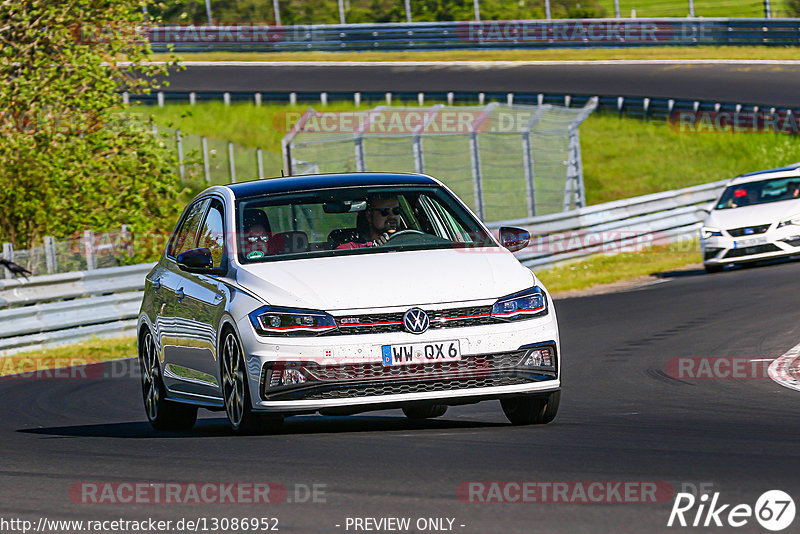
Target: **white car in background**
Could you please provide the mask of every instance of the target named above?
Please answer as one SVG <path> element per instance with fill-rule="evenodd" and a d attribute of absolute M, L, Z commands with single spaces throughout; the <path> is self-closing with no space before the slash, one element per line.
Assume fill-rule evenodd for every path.
<path fill-rule="evenodd" d="M 701 230 L 700 243 L 705 268 L 707 272 L 719 272 L 727 265 L 737 264 L 800 254 L 800 163 L 786 168 L 767 170 L 743 175 L 732 180 L 712 208 Z"/>

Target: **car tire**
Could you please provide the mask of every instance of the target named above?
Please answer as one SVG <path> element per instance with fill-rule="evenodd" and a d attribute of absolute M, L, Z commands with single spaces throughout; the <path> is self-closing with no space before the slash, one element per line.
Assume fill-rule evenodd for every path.
<path fill-rule="evenodd" d="M 712 274 L 722 272 L 722 271 L 724 267 L 721 265 L 713 265 L 706 264 L 704 267 L 707 274 Z"/>
<path fill-rule="evenodd" d="M 501 399 L 501 405 L 507 418 L 512 424 L 517 425 L 546 424 L 551 422 L 556 416 L 560 401 L 560 391 L 556 391 L 548 394 L 541 394 Z"/>
<path fill-rule="evenodd" d="M 448 408 L 448 405 L 441 405 L 431 404 L 429 405 L 415 405 L 403 407 L 402 410 L 407 418 L 416 420 L 436 418 L 445 414 Z"/>
<path fill-rule="evenodd" d="M 241 346 L 233 330 L 228 330 L 223 338 L 222 348 L 220 361 L 221 365 L 222 388 L 225 410 L 231 428 L 235 434 L 250 435 L 276 432 L 282 425 L 283 419 L 280 415 L 262 414 L 253 411 L 250 394 L 248 377 Z"/>
<path fill-rule="evenodd" d="M 142 380 L 142 392 L 145 411 L 149 422 L 155 430 L 164 431 L 189 430 L 195 425 L 197 417 L 197 407 L 168 400 L 166 394 L 154 341 L 152 334 L 148 329 L 141 336 L 139 346 L 139 358 Z"/>

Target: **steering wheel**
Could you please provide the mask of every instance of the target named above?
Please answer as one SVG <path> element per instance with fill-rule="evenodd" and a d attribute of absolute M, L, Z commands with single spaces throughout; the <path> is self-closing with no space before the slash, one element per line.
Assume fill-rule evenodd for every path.
<path fill-rule="evenodd" d="M 394 232 L 388 233 L 386 240 L 383 244 L 384 245 L 398 236 L 403 235 L 424 235 L 426 233 L 418 230 L 410 229 L 399 230 Z"/>

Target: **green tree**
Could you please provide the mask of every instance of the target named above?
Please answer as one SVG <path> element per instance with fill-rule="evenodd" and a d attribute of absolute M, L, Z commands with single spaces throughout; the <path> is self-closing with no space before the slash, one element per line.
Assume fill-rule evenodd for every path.
<path fill-rule="evenodd" d="M 138 122 L 128 119 L 118 91 L 121 87 L 133 93 L 148 92 L 154 75 L 165 74 L 165 67 L 148 64 L 150 49 L 138 32 L 144 22 L 141 2 L 134 0 L 0 0 L 0 124 L 0 241 L 11 241 L 17 249 L 38 245 L 45 234 L 65 238 L 88 228 L 103 232 L 128 223 L 139 237 L 165 234 L 175 222 L 181 185 L 176 173 L 177 165 L 169 149 Z"/>

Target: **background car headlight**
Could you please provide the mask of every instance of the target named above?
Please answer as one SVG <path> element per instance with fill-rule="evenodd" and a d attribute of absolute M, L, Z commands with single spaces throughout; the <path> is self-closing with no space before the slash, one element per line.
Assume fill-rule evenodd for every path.
<path fill-rule="evenodd" d="M 800 214 L 797 214 L 784 221 L 779 222 L 777 228 L 780 228 L 786 226 L 795 225 L 800 226 Z"/>
<path fill-rule="evenodd" d="M 337 329 L 334 317 L 322 311 L 264 306 L 249 314 L 250 321 L 258 333 L 265 336 L 314 336 L 330 332 Z"/>
<path fill-rule="evenodd" d="M 491 316 L 495 318 L 507 321 L 511 321 L 539 316 L 547 313 L 547 298 L 541 288 L 535 287 L 499 299 L 493 306 Z"/>
<path fill-rule="evenodd" d="M 700 233 L 702 239 L 707 239 L 713 236 L 722 236 L 722 232 L 719 228 L 711 227 L 703 226 Z"/>

